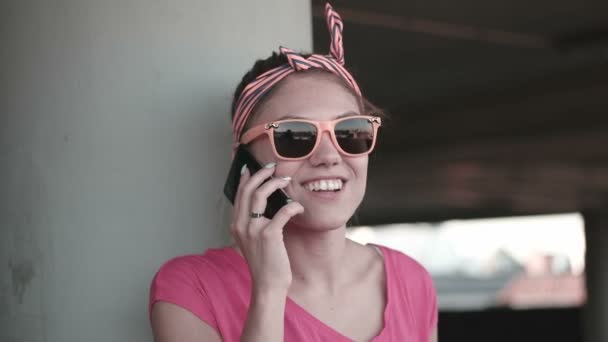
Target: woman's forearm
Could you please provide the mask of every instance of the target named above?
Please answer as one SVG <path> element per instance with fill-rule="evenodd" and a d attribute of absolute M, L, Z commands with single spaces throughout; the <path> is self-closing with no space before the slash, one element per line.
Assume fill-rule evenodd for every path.
<path fill-rule="evenodd" d="M 282 291 L 259 291 L 253 290 L 251 300 L 247 317 L 241 337 L 241 342 L 282 342 L 284 339 L 284 317 L 287 293 Z"/>

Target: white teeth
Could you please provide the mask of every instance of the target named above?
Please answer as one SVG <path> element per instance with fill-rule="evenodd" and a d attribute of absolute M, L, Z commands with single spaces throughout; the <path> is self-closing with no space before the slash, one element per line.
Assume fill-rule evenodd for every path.
<path fill-rule="evenodd" d="M 320 186 L 321 190 L 327 190 L 328 188 L 328 182 L 324 180 L 323 179 L 320 183 Z"/>
<path fill-rule="evenodd" d="M 336 190 L 337 188 L 337 181 L 333 180 L 329 180 L 328 183 L 328 189 Z"/>
<path fill-rule="evenodd" d="M 342 180 L 338 179 L 334 180 L 323 180 L 311 182 L 304 185 L 305 188 L 310 191 L 331 191 L 338 190 L 342 189 L 343 185 L 343 184 Z"/>

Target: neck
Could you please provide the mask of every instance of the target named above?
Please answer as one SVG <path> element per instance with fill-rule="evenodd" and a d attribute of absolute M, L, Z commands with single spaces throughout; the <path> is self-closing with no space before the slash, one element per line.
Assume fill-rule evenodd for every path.
<path fill-rule="evenodd" d="M 345 280 L 347 272 L 345 265 L 352 246 L 350 240 L 345 239 L 346 226 L 327 231 L 318 231 L 286 226 L 284 230 L 284 240 L 290 262 L 292 273 L 292 289 L 296 290 L 302 287 L 328 293 L 338 292 Z"/>

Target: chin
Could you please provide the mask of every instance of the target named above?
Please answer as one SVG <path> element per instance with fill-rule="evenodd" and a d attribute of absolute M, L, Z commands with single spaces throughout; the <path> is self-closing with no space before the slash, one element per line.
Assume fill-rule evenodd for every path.
<path fill-rule="evenodd" d="M 300 228 L 301 227 L 310 230 L 321 231 L 325 231 L 337 229 L 343 227 L 348 221 L 352 215 L 350 216 L 345 215 L 343 212 L 339 214 L 333 214 L 321 212 L 316 211 L 318 212 L 306 213 L 297 216 L 292 219 L 292 223 Z"/>

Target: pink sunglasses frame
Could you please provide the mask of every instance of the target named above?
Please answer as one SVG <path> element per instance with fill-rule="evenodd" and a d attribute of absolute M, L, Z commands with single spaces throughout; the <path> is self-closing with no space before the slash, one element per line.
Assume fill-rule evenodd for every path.
<path fill-rule="evenodd" d="M 331 137 L 331 141 L 340 153 L 347 156 L 352 157 L 364 156 L 370 153 L 374 150 L 377 139 L 377 135 L 378 129 L 381 125 L 381 117 L 370 115 L 353 115 L 329 121 L 317 121 L 302 119 L 290 119 L 280 120 L 255 126 L 246 131 L 242 136 L 241 140 L 241 144 L 247 144 L 265 134 L 267 135 L 271 143 L 275 156 L 282 160 L 294 161 L 306 159 L 316 151 L 320 143 L 323 132 L 328 131 Z M 280 124 L 286 122 L 302 122 L 309 123 L 315 126 L 317 130 L 317 135 L 315 144 L 309 153 L 303 157 L 291 158 L 281 156 L 277 151 L 274 141 L 273 132 L 274 128 L 278 128 Z M 337 141 L 334 130 L 336 125 L 340 122 L 355 118 L 363 118 L 369 121 L 372 125 L 374 131 L 372 145 L 367 152 L 356 154 L 352 154 L 347 152 L 342 149 Z"/>

